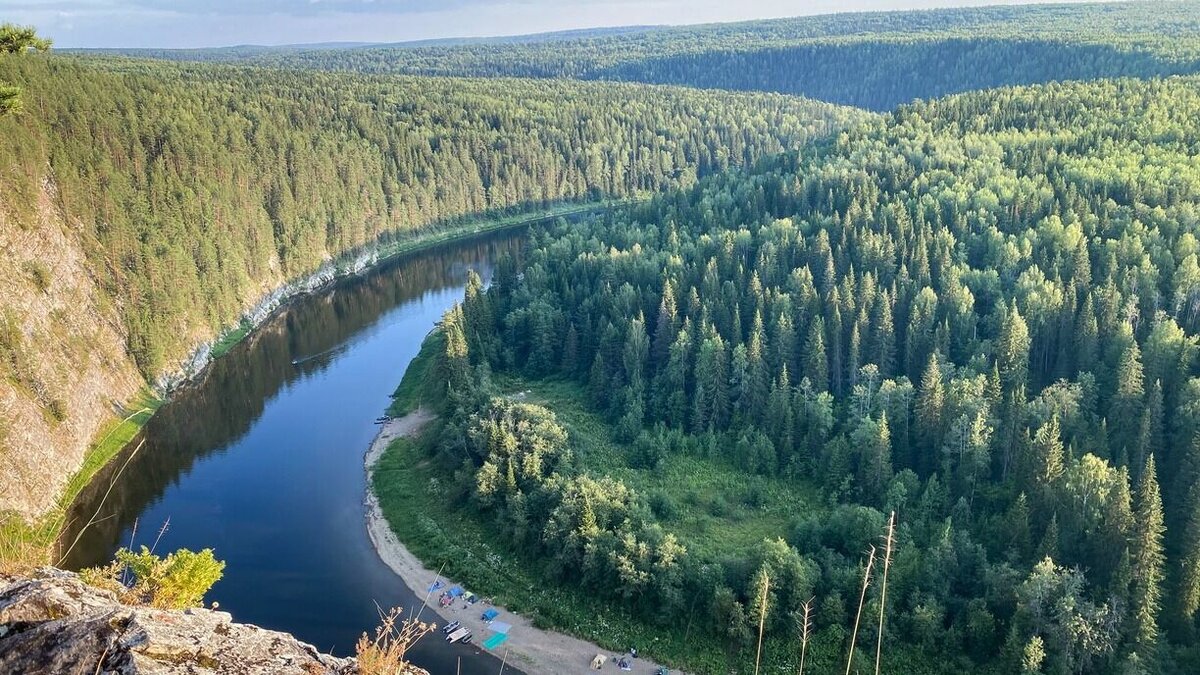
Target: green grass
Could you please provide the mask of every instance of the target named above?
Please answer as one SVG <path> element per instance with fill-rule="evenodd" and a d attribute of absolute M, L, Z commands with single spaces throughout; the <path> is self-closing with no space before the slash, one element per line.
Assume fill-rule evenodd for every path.
<path fill-rule="evenodd" d="M 815 487 L 805 481 L 751 475 L 720 460 L 670 454 L 653 470 L 633 468 L 629 460 L 629 447 L 614 441 L 612 427 L 590 409 L 585 391 L 576 383 L 562 380 L 533 380 L 504 374 L 495 378 L 501 390 L 510 394 L 525 393 L 525 400 L 551 409 L 570 434 L 572 447 L 583 470 L 619 479 L 645 497 L 664 496 L 674 505 L 672 513 L 659 518 L 666 529 L 676 534 L 692 554 L 708 560 L 739 554 L 769 538 L 786 537 L 792 524 L 796 519 L 822 507 Z"/>
<path fill-rule="evenodd" d="M 248 321 L 243 319 L 236 328 L 224 332 L 213 345 L 211 351 L 211 357 L 215 359 L 225 355 L 231 349 L 245 338 L 253 330 L 253 325 Z"/>
<path fill-rule="evenodd" d="M 649 624 L 610 604 L 570 586 L 547 582 L 540 564 L 521 555 L 491 525 L 491 515 L 482 514 L 447 496 L 453 491 L 451 480 L 442 467 L 436 466 L 422 448 L 436 439 L 441 427 L 433 423 L 421 440 L 396 439 L 383 455 L 375 469 L 373 483 L 383 514 L 401 541 L 432 570 L 445 565 L 444 574 L 482 596 L 495 598 L 496 603 L 533 620 L 536 626 L 565 631 L 610 650 L 623 651 L 633 644 L 658 659 L 677 664 L 688 663 L 699 672 L 727 672 L 728 661 L 722 646 L 693 639 L 701 633 L 698 625 L 689 631 L 686 621 L 668 628 Z"/>
<path fill-rule="evenodd" d="M 160 399 L 148 388 L 144 388 L 136 397 L 125 406 L 126 416 L 121 419 L 110 422 L 100 433 L 97 440 L 86 454 L 80 467 L 69 480 L 65 489 L 59 500 L 59 508 L 65 511 L 101 469 L 119 453 L 141 430 L 164 401 Z"/>
<path fill-rule="evenodd" d="M 79 468 L 68 481 L 54 508 L 35 523 L 29 523 L 15 514 L 0 512 L 0 569 L 19 569 L 54 563 L 53 552 L 58 538 L 66 522 L 66 514 L 74 500 L 102 468 L 116 456 L 141 430 L 162 402 L 146 387 L 125 406 L 126 416 L 120 419 L 115 419 L 103 428 L 86 454 Z"/>
<path fill-rule="evenodd" d="M 753 670 L 754 647 L 731 651 L 725 641 L 711 632 L 710 617 L 688 610 L 669 626 L 657 625 L 630 614 L 621 607 L 570 585 L 553 582 L 543 562 L 515 548 L 494 528 L 492 514 L 480 512 L 462 495 L 451 467 L 438 465 L 433 449 L 444 430 L 437 420 L 416 440 L 396 439 L 377 463 L 372 485 L 384 515 L 402 543 L 430 569 L 436 569 L 473 591 L 533 620 L 536 626 L 563 631 L 617 652 L 634 645 L 656 660 L 697 673 L 745 673 Z M 583 389 L 572 381 L 535 380 L 499 373 L 492 379 L 501 393 L 548 407 L 567 430 L 581 470 L 616 477 L 644 495 L 665 494 L 679 507 L 661 522 L 701 561 L 743 556 L 763 539 L 785 536 L 794 520 L 821 506 L 814 487 L 806 481 L 751 476 L 719 460 L 686 456 L 668 456 L 657 470 L 632 468 L 627 446 L 614 440 L 612 427 L 591 409 Z M 429 374 L 442 343 L 436 330 L 427 337 L 396 391 L 390 414 L 403 415 L 425 402 L 434 383 Z M 848 626 L 819 630 L 809 648 L 809 672 L 843 672 Z M 960 672 L 960 665 L 936 662 L 918 646 L 892 645 L 884 655 L 888 671 L 918 675 Z M 775 635 L 763 642 L 763 672 L 795 672 L 799 645 L 797 640 Z"/>
<path fill-rule="evenodd" d="M 386 411 L 389 416 L 398 417 L 413 411 L 422 405 L 436 410 L 442 402 L 434 400 L 433 394 L 436 390 L 431 380 L 434 370 L 438 353 L 444 350 L 444 339 L 440 331 L 436 330 L 426 336 L 417 355 L 410 363 L 405 372 L 400 384 L 392 395 L 392 402 Z"/>
<path fill-rule="evenodd" d="M 437 465 L 431 450 L 441 433 L 441 424 L 434 422 L 419 440 L 398 439 L 388 448 L 376 468 L 372 486 L 380 501 L 382 512 L 402 542 L 432 570 L 445 565 L 444 574 L 545 627 L 564 631 L 615 651 L 637 645 L 655 658 L 697 672 L 725 672 L 745 666 L 746 653 L 730 653 L 722 642 L 707 634 L 704 617 L 694 617 L 695 626 L 685 618 L 667 628 L 639 619 L 616 605 L 569 586 L 549 583 L 542 563 L 513 548 L 492 526 L 492 515 L 479 512 L 458 495 L 452 468 Z M 575 383 L 559 380 L 536 381 L 502 374 L 494 379 L 500 391 L 552 409 L 568 432 L 582 471 L 616 477 L 644 495 L 661 492 L 679 505 L 673 517 L 662 520 L 664 527 L 677 535 L 693 554 L 707 560 L 742 554 L 765 538 L 785 536 L 792 520 L 816 503 L 811 487 L 804 483 L 751 476 L 715 460 L 670 455 L 656 471 L 631 468 L 627 448 L 613 439 L 611 426 L 589 408 L 584 391 Z M 395 392 L 389 415 L 402 415 L 427 402 L 433 383 L 429 376 L 442 343 L 436 330 L 428 336 Z M 773 645 L 777 660 L 787 661 L 792 646 L 782 642 Z M 747 497 L 752 490 L 764 495 L 751 504 Z"/>

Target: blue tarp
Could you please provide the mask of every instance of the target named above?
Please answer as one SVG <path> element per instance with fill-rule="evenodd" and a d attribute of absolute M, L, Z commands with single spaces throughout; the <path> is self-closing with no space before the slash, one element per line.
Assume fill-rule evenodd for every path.
<path fill-rule="evenodd" d="M 494 649 L 507 640 L 507 634 L 496 634 L 486 640 L 483 644 L 484 647 L 490 650 Z"/>
<path fill-rule="evenodd" d="M 481 618 L 486 621 L 491 621 L 499 615 L 499 611 L 493 608 L 489 609 L 482 613 Z"/>
<path fill-rule="evenodd" d="M 490 630 L 491 630 L 498 634 L 507 634 L 510 630 L 512 626 L 507 623 L 498 621 L 494 621 L 490 626 Z"/>
<path fill-rule="evenodd" d="M 459 586 L 455 586 L 449 590 L 449 595 L 456 598 L 461 596 L 466 592 Z"/>
<path fill-rule="evenodd" d="M 436 591 L 444 586 L 443 582 L 439 580 L 430 586 L 428 590 L 430 592 Z"/>

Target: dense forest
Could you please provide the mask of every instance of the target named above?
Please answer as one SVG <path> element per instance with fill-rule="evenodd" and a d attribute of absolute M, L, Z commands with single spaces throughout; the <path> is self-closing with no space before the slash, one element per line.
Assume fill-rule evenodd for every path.
<path fill-rule="evenodd" d="M 122 346 L 147 379 L 166 371 L 266 294 L 343 256 L 475 219 L 611 198 L 624 202 L 599 214 L 533 229 L 525 248 L 501 262 L 489 287 L 475 275 L 398 390 L 397 401 L 438 406 L 439 422 L 417 444 L 401 438 L 374 476 L 376 491 L 418 510 L 404 523 L 414 548 L 476 533 L 506 556 L 441 555 L 455 574 L 519 565 L 516 588 L 554 601 L 534 607 L 534 619 L 593 638 L 575 606 L 661 641 L 643 648 L 696 672 L 751 672 L 762 627 L 766 671 L 870 671 L 878 652 L 888 673 L 1200 673 L 1200 26 L 1200 3 L 1185 1 L 854 14 L 678 28 L 638 28 L 406 45 L 131 51 L 68 57 L 1 53 L 0 114 L 0 221 L 29 258 L 5 271 L 21 290 L 0 300 L 0 401 L 35 400 L 49 429 L 73 413 L 39 377 L 48 343 L 85 341 L 67 304 L 33 313 L 59 280 L 19 235 L 52 230 L 76 246 L 102 296 L 95 317 L 116 316 Z M 271 394 L 297 366 L 281 344 L 271 372 L 247 384 Z M 0 450 L 32 463 L 40 436 L 10 444 L 3 410 Z M 177 473 L 191 458 L 145 458 L 132 466 Z M 245 416 L 209 432 L 236 435 Z M 235 361 L 212 376 L 245 377 Z"/>
<path fill-rule="evenodd" d="M 1005 6 L 901 12 L 843 14 L 727 24 L 646 29 L 617 34 L 542 36 L 484 41 L 326 49 L 133 50 L 128 53 L 179 59 L 237 60 L 302 69 L 354 70 L 363 72 L 496 77 L 501 76 L 632 81 L 739 90 L 761 90 L 795 94 L 884 112 L 914 99 L 991 87 L 1124 76 L 1149 77 L 1200 72 L 1200 3 L 1191 1 L 1071 5 Z"/>
<path fill-rule="evenodd" d="M 544 206 L 551 202 L 633 197 L 666 187 L 690 185 L 700 175 L 749 164 L 862 116 L 859 112 L 778 95 L 719 93 L 634 85 L 619 86 L 545 81 L 366 77 L 116 60 L 0 57 L 0 79 L 24 88 L 25 114 L 0 120 L 0 159 L 9 216 L 26 219 L 45 178 L 52 181 L 63 210 L 85 227 L 93 266 L 122 311 L 132 354 L 145 375 L 154 377 L 218 328 L 234 323 L 248 304 L 278 285 L 315 270 L 325 260 L 374 241 L 471 215 Z"/>
<path fill-rule="evenodd" d="M 533 233 L 521 264 L 503 265 L 486 293 L 477 281 L 443 322 L 438 373 L 428 384 L 446 403 L 445 429 L 429 442 L 463 495 L 514 543 L 514 553 L 556 581 L 608 599 L 677 638 L 683 622 L 726 647 L 729 660 L 690 663 L 695 670 L 751 667 L 766 578 L 767 664 L 795 669 L 803 605 L 812 598 L 814 673 L 842 667 L 870 545 L 879 545 L 891 511 L 898 521 L 882 644 L 888 672 L 1195 673 L 1200 579 L 1200 366 L 1197 336 L 1200 289 L 1200 79 L 1050 85 L 967 94 L 905 107 L 752 171 L 726 173 L 593 220 L 587 228 L 565 225 Z M 666 468 L 680 457 L 754 476 L 807 498 L 784 525 L 756 544 L 712 554 L 713 543 L 688 533 L 686 504 L 673 499 Z M 537 392 L 543 382 L 567 382 L 606 421 L 620 458 L 598 463 L 549 409 L 508 388 Z M 877 581 L 868 594 L 857 659 L 870 671 L 880 602 Z M 764 510 L 771 500 L 751 491 L 727 497 Z M 650 493 L 631 488 L 620 475 L 637 476 Z"/>

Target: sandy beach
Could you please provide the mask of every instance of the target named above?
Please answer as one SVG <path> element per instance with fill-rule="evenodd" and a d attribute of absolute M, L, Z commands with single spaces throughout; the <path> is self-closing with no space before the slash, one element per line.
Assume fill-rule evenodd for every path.
<path fill-rule="evenodd" d="M 496 620 L 510 624 L 509 639 L 498 648 L 497 656 L 503 657 L 508 649 L 508 663 L 531 675 L 553 675 L 594 673 L 589 664 L 598 653 L 609 658 L 600 672 L 622 673 L 613 659 L 614 652 L 564 634 L 535 628 L 529 620 L 496 606 L 501 613 Z M 384 518 L 370 486 L 373 467 L 393 439 L 414 434 L 433 417 L 427 410 L 419 409 L 408 415 L 384 423 L 365 456 L 367 476 L 366 517 L 368 532 L 380 556 L 418 597 L 424 597 L 437 575 L 436 571 L 427 569 L 397 538 Z M 461 600 L 444 609 L 436 606 L 439 592 L 434 592 L 423 611 L 422 619 L 437 614 L 439 627 L 454 620 L 471 629 L 477 646 L 493 634 L 479 615 L 488 607 L 481 602 L 466 608 Z M 632 662 L 632 673 L 654 674 L 660 665 L 638 655 Z M 484 588 L 469 588 L 479 597 L 487 597 L 491 594 Z M 441 577 L 447 589 L 457 584 L 454 580 Z M 442 639 L 440 632 L 424 639 Z"/>

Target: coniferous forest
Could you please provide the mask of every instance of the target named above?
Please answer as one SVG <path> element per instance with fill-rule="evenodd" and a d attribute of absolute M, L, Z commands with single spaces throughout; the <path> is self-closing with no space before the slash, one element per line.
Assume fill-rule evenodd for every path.
<path fill-rule="evenodd" d="M 884 112 L 899 104 L 968 90 L 1052 81 L 1130 76 L 1155 77 L 1200 72 L 1200 2 L 1186 1 L 979 7 L 930 11 L 858 13 L 670 28 L 645 27 L 618 31 L 573 32 L 501 40 L 372 45 L 335 50 L 309 49 L 117 50 L 122 53 L 172 59 L 240 62 L 290 68 L 428 75 L 553 78 L 660 83 L 709 88 L 782 92 Z"/>
<path fill-rule="evenodd" d="M 487 283 L 472 272 L 462 302 L 447 313 L 396 391 L 395 416 L 426 405 L 438 418 L 421 438 L 392 445 L 373 480 L 386 516 L 412 551 L 523 601 L 536 623 L 602 641 L 611 634 L 651 637 L 645 652 L 695 673 L 808 672 L 1107 674 L 1200 673 L 1200 3 L 1183 1 L 852 14 L 677 28 L 639 27 L 504 39 L 313 49 L 122 50 L 0 56 L 0 166 L 0 222 L 31 228 L 42 200 L 69 215 L 92 273 L 120 320 L 127 353 L 147 380 L 164 373 L 271 290 L 363 248 L 476 220 L 570 203 L 621 203 L 530 229 L 519 254 L 504 256 Z M 0 374 L 15 392 L 38 392 L 37 348 L 0 304 Z M 484 566 L 445 533 L 457 527 L 493 550 Z"/>
<path fill-rule="evenodd" d="M 669 186 L 694 184 L 697 176 L 749 164 L 863 116 L 860 111 L 774 94 L 740 94 L 636 85 L 606 85 L 547 81 L 377 77 L 172 64 L 144 61 L 0 56 L 0 80 L 23 87 L 24 114 L 0 118 L 0 152 L 4 159 L 5 207 L 16 221 L 29 218 L 47 166 L 66 211 L 79 220 L 95 244 L 88 252 L 110 295 L 120 301 L 133 357 L 148 378 L 177 363 L 198 340 L 236 322 L 246 303 L 280 283 L 313 271 L 326 259 L 384 239 L 481 214 L 535 209 L 556 202 L 636 197 Z"/>
<path fill-rule="evenodd" d="M 522 263 L 501 271 L 486 294 L 476 285 L 444 322 L 440 362 L 449 413 L 437 456 L 456 467 L 464 494 L 551 577 L 610 599 L 644 621 L 677 630 L 682 617 L 745 660 L 753 657 L 764 579 L 771 579 L 766 623 L 777 665 L 794 667 L 798 625 L 811 598 L 816 673 L 840 667 L 870 545 L 878 545 L 891 512 L 898 518 L 887 600 L 890 670 L 898 672 L 1191 672 L 1200 582 L 1200 446 L 1195 293 L 1200 81 L 1180 79 L 1051 85 L 969 94 L 909 106 L 747 172 L 720 175 L 578 226 L 562 225 L 534 232 Z M 669 467 L 679 461 L 761 477 L 748 492 L 725 495 L 765 512 L 774 489 L 804 496 L 802 504 L 768 538 L 739 547 L 716 547 L 689 523 L 689 510 L 731 508 L 671 494 Z M 516 402 L 506 393 L 514 378 L 537 393 L 539 381 L 566 382 L 604 420 L 621 451 L 599 463 L 571 440 L 552 403 Z M 860 638 L 862 664 L 871 664 L 878 629 L 869 625 Z M 611 475 L 624 466 L 644 493 Z"/>

